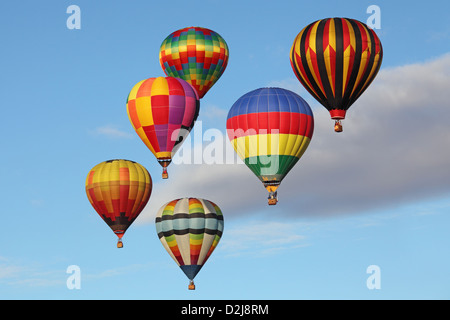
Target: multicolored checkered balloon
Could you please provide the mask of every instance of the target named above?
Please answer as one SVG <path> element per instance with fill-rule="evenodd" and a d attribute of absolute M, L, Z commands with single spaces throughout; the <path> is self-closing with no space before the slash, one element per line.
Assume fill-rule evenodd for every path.
<path fill-rule="evenodd" d="M 127 101 L 127 110 L 129 119 L 140 138 L 155 156 L 160 164 L 163 168 L 163 178 L 168 178 L 167 167 L 170 163 L 174 155 L 191 130 L 198 116 L 199 112 L 200 104 L 198 96 L 194 88 L 184 80 L 172 77 L 158 77 L 143 80 L 137 83 L 130 92 Z"/>
<path fill-rule="evenodd" d="M 183 79 L 190 83 L 197 91 L 199 98 L 203 97 L 222 75 L 228 63 L 229 53 L 228 47 L 224 39 L 217 33 L 209 29 L 198 27 L 188 27 L 176 31 L 170 34 L 162 43 L 159 56 L 161 66 L 166 75 Z"/>

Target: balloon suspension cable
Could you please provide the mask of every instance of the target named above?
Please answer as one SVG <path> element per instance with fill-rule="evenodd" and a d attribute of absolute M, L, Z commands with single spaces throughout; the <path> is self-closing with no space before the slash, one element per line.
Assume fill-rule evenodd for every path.
<path fill-rule="evenodd" d="M 334 128 L 335 132 L 342 132 L 343 130 L 343 128 L 340 120 L 335 120 L 335 124 Z"/>
<path fill-rule="evenodd" d="M 191 290 L 195 290 L 195 285 L 193 280 L 190 280 L 190 282 L 188 286 L 188 289 Z"/>
<path fill-rule="evenodd" d="M 123 243 L 121 239 L 119 239 L 117 243 L 117 248 L 123 248 Z"/>

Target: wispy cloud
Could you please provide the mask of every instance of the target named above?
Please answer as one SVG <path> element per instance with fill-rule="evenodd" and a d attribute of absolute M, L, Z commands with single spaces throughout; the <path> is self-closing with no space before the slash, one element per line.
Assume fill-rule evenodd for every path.
<path fill-rule="evenodd" d="M 268 87 L 278 87 L 286 89 L 294 92 L 300 95 L 304 98 L 306 97 L 305 92 L 306 94 L 306 91 L 302 86 L 299 81 L 295 78 L 286 78 L 288 79 L 279 80 L 275 80 L 271 81 L 268 85 Z"/>
<path fill-rule="evenodd" d="M 199 116 L 211 119 L 214 119 L 227 117 L 228 111 L 219 107 L 218 106 L 209 104 L 203 107 L 202 105 L 201 110 Z"/>
<path fill-rule="evenodd" d="M 63 285 L 65 282 L 65 276 L 64 271 L 58 270 L 43 270 L 42 268 L 31 263 L 18 262 L 8 258 L 2 258 L 0 261 L 0 284 L 4 285 L 15 286 L 38 287 L 45 287 L 59 285 Z"/>
<path fill-rule="evenodd" d="M 0 261 L 0 282 L 4 281 L 2 280 L 4 279 L 8 279 L 13 278 L 20 274 L 25 270 L 22 266 L 12 265 L 4 261 Z"/>
<path fill-rule="evenodd" d="M 4 285 L 18 287 L 41 287 L 66 286 L 67 279 L 70 275 L 67 271 L 67 267 L 57 268 L 46 265 L 37 264 L 32 261 L 17 261 L 14 259 L 4 257 L 0 257 L 0 285 Z M 103 270 L 96 272 L 89 272 L 84 269 L 81 269 L 81 273 L 82 281 L 90 280 L 94 280 L 112 277 L 116 277 L 121 275 L 133 273 L 144 269 L 148 269 L 149 264 L 133 264 L 131 265 L 119 266 L 115 268 Z"/>
<path fill-rule="evenodd" d="M 96 273 L 92 273 L 84 274 L 83 272 L 83 279 L 99 279 L 119 276 L 121 275 L 133 273 L 141 270 L 148 269 L 149 265 L 143 264 L 131 264 L 133 265 L 128 265 L 100 271 L 100 272 Z M 155 263 L 151 263 L 152 265 Z"/>
<path fill-rule="evenodd" d="M 267 222 L 257 221 L 240 226 L 236 226 L 231 229 L 227 229 L 221 242 L 221 249 L 225 256 L 239 256 L 244 255 L 249 256 L 264 256 L 276 254 L 284 251 L 309 245 L 305 236 L 300 233 L 302 225 L 298 223 L 285 223 L 270 221 Z"/>
<path fill-rule="evenodd" d="M 106 126 L 97 127 L 93 132 L 94 134 L 104 136 L 111 138 L 121 138 L 130 139 L 134 137 L 131 133 L 121 130 L 116 127 L 112 125 L 104 125 Z"/>

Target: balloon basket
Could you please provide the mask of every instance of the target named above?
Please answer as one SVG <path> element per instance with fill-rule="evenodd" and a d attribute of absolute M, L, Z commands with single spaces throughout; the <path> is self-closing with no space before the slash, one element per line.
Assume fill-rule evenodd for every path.
<path fill-rule="evenodd" d="M 274 188 L 269 188 L 267 189 L 272 191 L 269 191 L 268 202 L 269 205 L 276 205 L 278 201 L 277 193 L 276 189 L 279 186 L 277 186 Z"/>
<path fill-rule="evenodd" d="M 120 239 L 117 243 L 117 248 L 123 248 L 123 243 Z"/>
<path fill-rule="evenodd" d="M 163 168 L 162 177 L 164 179 L 168 179 L 168 173 L 166 168 Z"/>
<path fill-rule="evenodd" d="M 190 281 L 189 286 L 188 284 L 188 289 L 191 290 L 195 290 L 195 285 L 193 281 Z"/>
<path fill-rule="evenodd" d="M 343 128 L 340 120 L 336 120 L 335 123 L 335 124 L 334 128 L 335 132 L 342 132 L 343 130 Z"/>

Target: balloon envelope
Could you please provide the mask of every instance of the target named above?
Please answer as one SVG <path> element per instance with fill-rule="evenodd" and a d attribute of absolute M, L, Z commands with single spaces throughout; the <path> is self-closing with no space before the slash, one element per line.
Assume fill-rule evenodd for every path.
<path fill-rule="evenodd" d="M 227 134 L 236 152 L 244 162 L 260 180 L 269 192 L 275 192 L 281 182 L 305 152 L 313 135 L 314 123 L 313 114 L 308 104 L 297 94 L 288 90 L 280 88 L 260 88 L 245 94 L 235 102 L 228 113 L 227 122 Z"/>
<path fill-rule="evenodd" d="M 150 78 L 139 82 L 134 86 L 129 94 L 127 101 L 127 112 L 134 129 L 140 138 L 155 156 L 164 169 L 169 165 L 174 155 L 191 130 L 198 116 L 200 105 L 198 96 L 194 88 L 184 80 L 172 77 L 160 77 L 156 78 Z"/>
<path fill-rule="evenodd" d="M 290 62 L 296 76 L 309 93 L 329 111 L 332 119 L 339 120 L 344 119 L 348 109 L 354 103 L 373 81 L 381 65 L 383 53 L 381 43 L 375 32 L 363 23 L 353 19 L 343 18 L 327 18 L 311 23 L 300 32 L 295 39 L 290 52 Z"/>
<path fill-rule="evenodd" d="M 159 57 L 161 66 L 166 75 L 183 79 L 190 83 L 197 91 L 201 99 L 219 79 L 227 67 L 229 54 L 228 47 L 224 39 L 217 33 L 209 29 L 200 27 L 188 27 L 176 31 L 170 34 L 161 44 Z"/>
<path fill-rule="evenodd" d="M 155 222 L 157 234 L 165 249 L 190 280 L 192 281 L 211 255 L 221 238 L 224 225 L 223 215 L 219 207 L 214 203 L 208 200 L 197 198 L 182 198 L 167 203 L 161 207 L 157 213 Z"/>
<path fill-rule="evenodd" d="M 152 189 L 152 182 L 151 177 L 147 170 L 140 164 L 129 160 L 119 159 L 114 159 L 100 163 L 93 167 L 87 175 L 85 187 L 88 198 L 91 204 L 100 216 L 108 225 L 119 238 L 118 246 L 121 247 L 121 239 L 128 228 L 139 215 L 147 203 L 150 197 Z"/>

